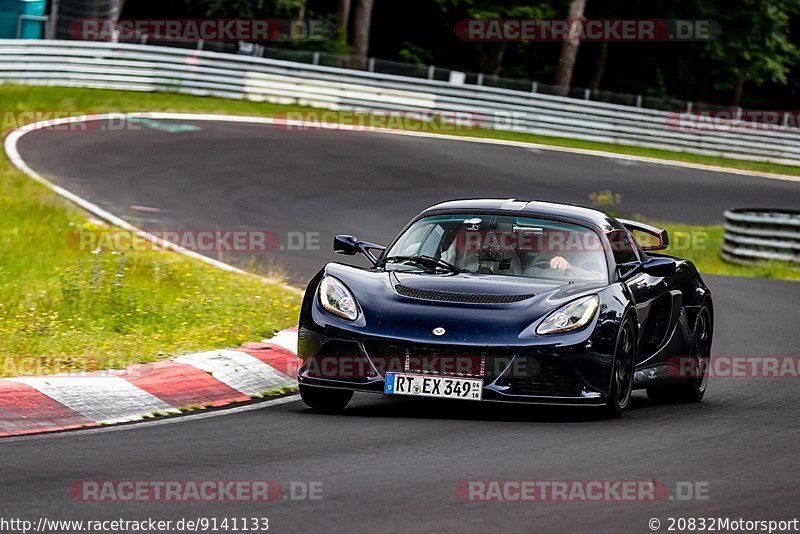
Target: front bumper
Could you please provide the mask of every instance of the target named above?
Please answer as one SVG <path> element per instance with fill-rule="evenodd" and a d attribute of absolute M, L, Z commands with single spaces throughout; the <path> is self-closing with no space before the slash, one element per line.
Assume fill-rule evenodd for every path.
<path fill-rule="evenodd" d="M 338 328 L 330 324 L 322 326 L 311 323 L 300 325 L 298 383 L 305 385 L 378 393 L 383 393 L 386 372 L 403 372 L 471 377 L 484 379 L 483 400 L 500 402 L 571 405 L 603 405 L 607 399 L 613 365 L 613 355 L 592 351 L 596 344 L 588 330 L 583 336 L 572 335 L 568 344 L 548 339 L 544 344 L 541 339 L 511 345 L 478 345 L 435 343 L 428 338 L 414 339 L 385 338 L 366 332 Z"/>

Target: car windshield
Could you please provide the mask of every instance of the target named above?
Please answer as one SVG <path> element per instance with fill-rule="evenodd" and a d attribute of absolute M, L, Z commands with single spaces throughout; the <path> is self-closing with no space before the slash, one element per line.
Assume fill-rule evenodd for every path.
<path fill-rule="evenodd" d="M 409 227 L 385 255 L 385 267 L 389 270 L 407 271 L 436 270 L 564 280 L 605 281 L 609 278 L 604 248 L 598 234 L 586 227 L 547 219 L 486 214 L 446 214 L 421 218 Z"/>

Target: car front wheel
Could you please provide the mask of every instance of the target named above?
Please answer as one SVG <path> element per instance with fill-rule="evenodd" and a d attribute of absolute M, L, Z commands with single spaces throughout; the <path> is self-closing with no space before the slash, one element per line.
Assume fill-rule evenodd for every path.
<path fill-rule="evenodd" d="M 617 341 L 610 389 L 608 398 L 604 407 L 605 417 L 616 418 L 620 417 L 630 402 L 632 391 L 634 372 L 636 348 L 636 341 L 635 330 L 632 321 L 629 316 L 624 319 L 619 332 Z"/>

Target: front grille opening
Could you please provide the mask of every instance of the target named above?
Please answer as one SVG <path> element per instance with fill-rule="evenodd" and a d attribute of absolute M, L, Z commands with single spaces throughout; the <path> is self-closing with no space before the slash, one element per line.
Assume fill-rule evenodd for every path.
<path fill-rule="evenodd" d="M 430 301 L 460 303 L 473 304 L 503 304 L 519 302 L 534 297 L 535 294 L 508 295 L 498 294 L 479 294 L 455 292 L 415 288 L 412 288 L 398 283 L 395 288 L 398 294 L 405 297 Z"/>
<path fill-rule="evenodd" d="M 369 360 L 362 354 L 357 343 L 347 341 L 331 340 L 324 343 L 313 358 L 308 361 L 305 367 L 305 371 L 308 377 L 335 380 L 361 380 L 374 375 Z"/>
<path fill-rule="evenodd" d="M 521 394 L 553 396 L 575 396 L 581 394 L 581 388 L 571 368 L 563 362 L 549 358 L 527 357 L 517 357 L 498 381 L 498 385 L 507 386 Z"/>

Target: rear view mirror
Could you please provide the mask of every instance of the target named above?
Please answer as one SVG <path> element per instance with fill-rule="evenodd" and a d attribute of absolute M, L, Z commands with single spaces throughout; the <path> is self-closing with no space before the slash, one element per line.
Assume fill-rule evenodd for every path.
<path fill-rule="evenodd" d="M 346 255 L 354 255 L 360 252 L 358 245 L 358 240 L 354 236 L 346 235 L 337 235 L 334 239 L 334 251 L 339 254 Z"/>
<path fill-rule="evenodd" d="M 359 241 L 356 237 L 348 235 L 337 235 L 334 239 L 334 251 L 339 254 L 346 255 L 355 255 L 359 253 L 363 254 L 370 262 L 373 266 L 377 266 L 378 262 L 378 258 L 372 254 L 371 250 L 385 251 L 385 247 L 375 244 L 367 242 Z"/>
<path fill-rule="evenodd" d="M 643 251 L 656 251 L 666 249 L 669 245 L 669 238 L 667 230 L 654 227 L 646 224 L 633 221 L 618 219 L 630 232 Z"/>

